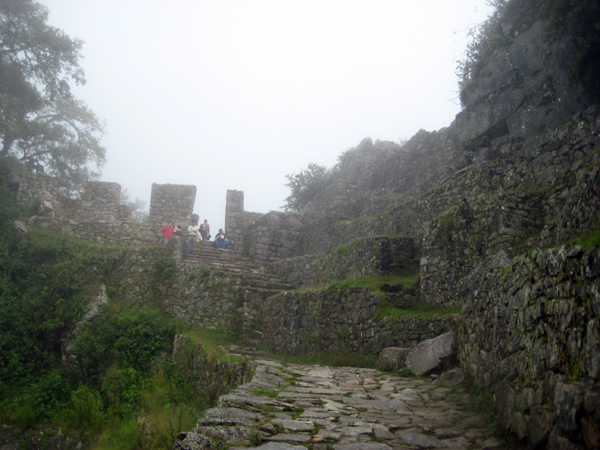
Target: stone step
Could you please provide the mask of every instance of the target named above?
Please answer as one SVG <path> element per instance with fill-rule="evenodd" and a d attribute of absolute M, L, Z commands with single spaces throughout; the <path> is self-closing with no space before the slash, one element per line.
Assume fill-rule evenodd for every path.
<path fill-rule="evenodd" d="M 270 274 L 266 273 L 264 267 L 259 266 L 246 259 L 235 250 L 217 249 L 212 241 L 197 242 L 193 253 L 184 255 L 182 262 L 187 269 L 198 268 L 208 268 L 212 270 L 220 276 L 235 276 L 240 277 L 246 280 L 246 285 L 253 290 L 261 289 L 268 296 L 276 294 L 282 290 L 292 290 L 293 286 L 283 283 L 277 278 Z"/>

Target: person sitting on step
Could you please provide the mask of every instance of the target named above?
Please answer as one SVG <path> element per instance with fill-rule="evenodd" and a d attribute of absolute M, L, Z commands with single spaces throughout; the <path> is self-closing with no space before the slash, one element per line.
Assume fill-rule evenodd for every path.
<path fill-rule="evenodd" d="M 227 238 L 222 228 L 220 228 L 218 233 L 215 237 L 214 242 L 216 247 L 219 248 L 225 248 L 234 250 L 233 249 L 233 245 Z"/>

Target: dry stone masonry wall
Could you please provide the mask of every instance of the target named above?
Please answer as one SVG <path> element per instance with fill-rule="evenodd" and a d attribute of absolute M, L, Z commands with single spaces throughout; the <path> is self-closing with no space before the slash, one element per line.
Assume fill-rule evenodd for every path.
<path fill-rule="evenodd" d="M 316 352 L 377 354 L 387 347 L 398 347 L 413 348 L 417 343 L 452 330 L 457 320 L 456 316 L 442 316 L 430 318 L 410 317 L 391 319 L 384 317 L 376 318 L 376 314 L 385 297 L 366 288 L 356 288 L 340 289 L 334 287 L 323 290 L 302 292 L 293 291 L 281 293 L 267 299 L 264 310 L 269 312 L 264 315 L 264 340 L 272 351 L 289 354 L 304 354 Z"/>
<path fill-rule="evenodd" d="M 334 251 L 321 258 L 309 255 L 299 257 L 282 259 L 272 264 L 271 268 L 276 275 L 291 284 L 300 288 L 312 286 L 324 286 L 339 280 L 362 276 L 376 276 L 394 274 L 415 266 L 420 258 L 420 249 L 412 238 L 377 236 L 354 241 L 339 247 Z"/>
<path fill-rule="evenodd" d="M 550 448 L 582 448 L 565 446 L 570 439 L 583 444 L 593 438 L 594 427 L 586 427 L 590 423 L 598 423 L 600 412 L 600 297 L 600 253 L 598 249 L 585 252 L 581 246 L 564 246 L 545 250 L 534 250 L 531 256 L 522 255 L 507 262 L 506 266 L 488 271 L 483 274 L 477 290 L 465 304 L 461 319 L 458 323 L 458 350 L 463 368 L 475 378 L 482 389 L 493 392 L 501 426 L 517 434 L 522 439 L 527 439 L 534 448 L 549 442 Z"/>
<path fill-rule="evenodd" d="M 129 247 L 156 244 L 162 235 L 157 231 L 169 222 L 185 225 L 189 223 L 194 207 L 196 187 L 170 184 L 164 185 L 153 184 L 149 219 L 147 223 L 139 223 L 131 220 L 131 212 L 127 206 L 120 204 L 121 188 L 119 184 L 107 182 L 89 182 L 84 186 L 84 190 L 80 199 L 65 198 L 57 188 L 56 180 L 47 175 L 27 172 L 15 161 L 7 161 L 13 172 L 11 186 L 15 191 L 18 204 L 35 208 L 37 214 L 28 220 L 29 225 L 48 229 L 97 243 Z"/>
<path fill-rule="evenodd" d="M 172 360 L 174 366 L 187 382 L 193 386 L 197 394 L 209 403 L 215 402 L 219 396 L 225 394 L 233 387 L 238 386 L 250 381 L 254 373 L 251 361 L 237 362 L 217 359 L 204 349 L 203 344 L 195 343 L 187 336 L 183 335 L 176 335 L 174 341 Z"/>
<path fill-rule="evenodd" d="M 570 240 L 597 224 L 600 207 L 600 173 L 599 162 L 600 117 L 597 108 L 590 108 L 560 129 L 526 141 L 513 159 L 490 162 L 465 169 L 445 188 L 447 193 L 452 193 L 449 209 L 428 224 L 423 243 L 422 276 L 422 288 L 425 295 L 439 303 L 463 302 L 461 298 L 473 289 L 473 282 L 484 259 L 504 251 L 513 256 L 533 247 L 542 247 Z"/>
<path fill-rule="evenodd" d="M 196 193 L 196 186 L 190 185 L 160 184 L 153 183 L 152 187 L 149 217 L 149 221 L 155 229 L 160 229 L 170 222 L 174 225 L 180 225 L 185 228 L 190 222 L 192 213 L 194 208 Z"/>

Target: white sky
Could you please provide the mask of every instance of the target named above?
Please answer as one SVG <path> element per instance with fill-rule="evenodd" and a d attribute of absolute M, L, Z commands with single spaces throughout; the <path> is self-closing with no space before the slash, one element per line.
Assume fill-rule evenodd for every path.
<path fill-rule="evenodd" d="M 131 195 L 149 203 L 152 183 L 194 184 L 199 187 L 194 210 L 216 230 L 224 225 L 226 189 L 244 190 L 246 211 L 263 212 L 280 209 L 289 195 L 285 175 L 305 169 L 311 161 L 332 168 L 341 152 L 358 145 L 363 138 L 397 141 L 411 137 L 421 128 L 432 131 L 449 125 L 460 110 L 457 94 L 456 63 L 465 50 L 467 28 L 485 20 L 490 9 L 482 0 L 39 0 L 51 10 L 49 24 L 85 41 L 83 65 L 88 83 L 74 92 L 108 125 L 103 144 L 108 150 L 102 180 L 120 183 Z"/>

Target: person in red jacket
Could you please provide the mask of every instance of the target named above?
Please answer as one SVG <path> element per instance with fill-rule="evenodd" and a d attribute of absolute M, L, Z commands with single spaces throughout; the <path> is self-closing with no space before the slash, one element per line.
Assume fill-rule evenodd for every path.
<path fill-rule="evenodd" d="M 169 239 L 173 236 L 174 232 L 174 230 L 171 222 L 169 222 L 167 226 L 161 229 L 160 232 L 164 235 L 163 242 L 163 246 L 165 247 L 168 245 Z"/>

